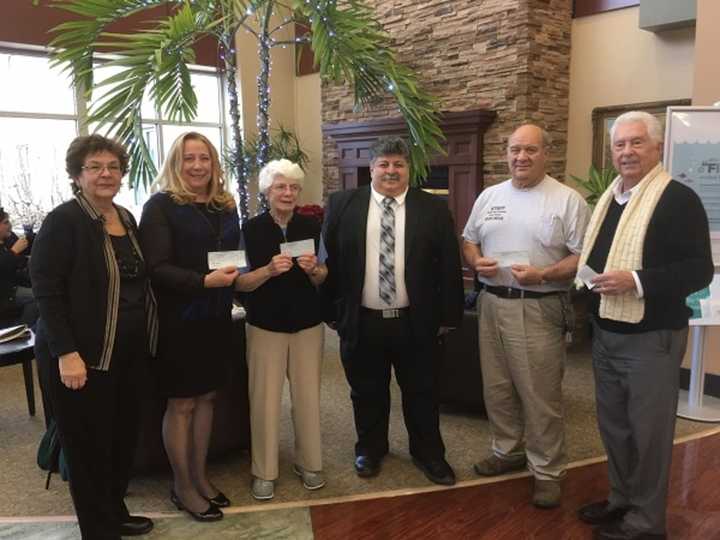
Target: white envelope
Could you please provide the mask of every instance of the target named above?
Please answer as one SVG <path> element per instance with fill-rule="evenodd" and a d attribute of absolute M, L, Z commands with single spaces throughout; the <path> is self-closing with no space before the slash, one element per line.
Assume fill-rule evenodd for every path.
<path fill-rule="evenodd" d="M 208 266 L 210 270 L 231 266 L 239 268 L 243 268 L 247 266 L 245 251 L 239 250 L 231 250 L 233 251 L 209 252 L 208 255 Z"/>
<path fill-rule="evenodd" d="M 282 243 L 280 245 L 280 250 L 281 254 L 293 257 L 298 257 L 302 255 L 315 255 L 315 242 L 311 239 L 307 239 L 305 240 Z"/>
<path fill-rule="evenodd" d="M 600 275 L 587 265 L 584 265 L 577 273 L 577 277 L 583 282 L 588 289 L 592 289 L 597 285 L 591 281 L 594 277 Z"/>
<path fill-rule="evenodd" d="M 497 262 L 498 267 L 509 267 L 513 265 L 528 265 L 530 264 L 528 251 L 506 251 L 504 252 L 498 252 L 491 255 L 488 257 L 495 259 Z"/>

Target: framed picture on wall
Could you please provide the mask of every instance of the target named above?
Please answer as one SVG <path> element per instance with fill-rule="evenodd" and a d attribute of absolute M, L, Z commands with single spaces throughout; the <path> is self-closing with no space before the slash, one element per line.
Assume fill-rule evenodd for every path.
<path fill-rule="evenodd" d="M 612 161 L 609 130 L 616 118 L 625 112 L 639 110 L 647 112 L 657 117 L 661 124 L 665 127 L 667 106 L 686 106 L 692 104 L 690 99 L 673 100 L 630 104 L 594 108 L 592 112 L 593 138 L 592 164 L 599 169 L 612 167 Z"/>

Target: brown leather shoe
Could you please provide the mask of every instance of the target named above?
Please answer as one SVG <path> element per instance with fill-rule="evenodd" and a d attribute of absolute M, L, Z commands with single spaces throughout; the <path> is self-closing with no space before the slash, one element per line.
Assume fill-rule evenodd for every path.
<path fill-rule="evenodd" d="M 558 480 L 544 480 L 536 478 L 534 482 L 533 505 L 542 509 L 549 509 L 558 507 L 560 505 L 562 496 L 562 483 Z"/>
<path fill-rule="evenodd" d="M 478 475 L 485 476 L 495 476 L 511 472 L 525 469 L 526 465 L 526 458 L 523 456 L 522 458 L 510 460 L 503 459 L 493 454 L 473 466 L 474 470 Z"/>

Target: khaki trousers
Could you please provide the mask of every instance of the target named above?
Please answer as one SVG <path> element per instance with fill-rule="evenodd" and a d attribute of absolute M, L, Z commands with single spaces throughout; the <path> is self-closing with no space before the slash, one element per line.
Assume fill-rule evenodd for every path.
<path fill-rule="evenodd" d="M 559 479 L 565 474 L 564 427 L 561 383 L 564 371 L 565 353 L 563 305 L 559 295 L 552 295 L 536 299 L 504 299 L 483 290 L 478 298 L 479 333 L 484 396 L 493 439 L 492 445 L 494 454 L 501 458 L 513 460 L 526 454 L 529 469 L 540 479 Z"/>
<path fill-rule="evenodd" d="M 320 379 L 324 336 L 322 324 L 294 333 L 272 332 L 247 324 L 247 350 L 251 431 L 252 475 L 265 480 L 275 480 L 278 476 L 278 448 L 282 393 L 285 379 L 289 380 L 292 406 L 291 410 L 295 436 L 295 463 L 307 471 L 322 471 L 320 421 Z"/>

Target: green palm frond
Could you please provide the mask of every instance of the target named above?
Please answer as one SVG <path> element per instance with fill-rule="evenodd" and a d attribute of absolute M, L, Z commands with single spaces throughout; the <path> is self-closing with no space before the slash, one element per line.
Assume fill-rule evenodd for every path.
<path fill-rule="evenodd" d="M 599 170 L 593 165 L 591 165 L 588 174 L 588 178 L 584 179 L 571 175 L 572 179 L 585 190 L 588 192 L 586 199 L 589 205 L 594 206 L 597 202 L 602 194 L 606 191 L 618 174 L 616 170 L 612 167 Z"/>
<path fill-rule="evenodd" d="M 270 142 L 268 150 L 268 161 L 272 160 L 285 158 L 297 164 L 305 171 L 309 161 L 309 156 L 303 151 L 297 138 L 294 132 L 282 126 L 270 133 Z M 249 137 L 245 139 L 245 147 L 244 154 L 248 159 L 249 166 L 247 171 L 253 176 L 258 174 L 260 170 L 257 159 L 258 151 L 258 141 L 256 137 Z"/>
<path fill-rule="evenodd" d="M 124 142 L 131 156 L 130 184 L 147 184 L 155 173 L 141 125 L 141 108 L 144 95 L 149 96 L 167 119 L 178 122 L 189 122 L 194 118 L 199 104 L 191 84 L 189 65 L 195 61 L 192 45 L 204 36 L 212 35 L 222 44 L 227 72 L 231 78 L 236 72 L 235 34 L 241 26 L 255 33 L 249 26 L 249 19 L 264 21 L 257 34 L 261 58 L 270 58 L 266 48 L 291 42 L 275 41 L 268 26 L 270 15 L 285 17 L 278 29 L 296 20 L 310 22 L 312 36 L 311 45 L 323 79 L 348 84 L 353 88 L 356 108 L 368 107 L 391 95 L 407 123 L 410 136 L 411 162 L 414 183 L 419 183 L 427 171 L 431 153 L 442 153 L 442 134 L 437 122 L 437 104 L 431 96 L 422 90 L 414 73 L 396 59 L 390 38 L 374 18 L 374 12 L 362 0 L 344 0 L 340 9 L 333 0 L 55 0 L 54 7 L 70 12 L 78 18 L 55 27 L 56 36 L 52 42 L 55 62 L 71 72 L 74 83 L 85 90 L 91 103 L 88 122 L 99 124 Z M 247 185 L 249 174 L 237 108 L 237 87 L 233 79 L 227 83 L 231 101 L 233 146 L 228 153 L 232 158 L 230 166 L 237 176 L 241 215 L 247 218 Z M 108 24 L 165 4 L 172 7 L 172 14 L 158 22 L 156 18 L 132 34 L 108 33 Z M 105 64 L 117 72 L 99 83 L 93 84 L 94 58 L 98 50 L 113 53 L 114 59 Z M 266 129 L 260 131 L 262 156 L 254 161 L 263 162 L 268 145 Z M 260 97 L 270 104 L 269 85 L 260 89 Z M 287 152 L 299 150 L 288 143 Z M 264 126 L 268 110 L 263 110 Z"/>
<path fill-rule="evenodd" d="M 101 26 L 97 26 L 92 44 L 79 46 L 91 50 L 113 51 L 115 57 L 102 66 L 116 68 L 118 72 L 92 87 L 99 95 L 93 100 L 87 122 L 96 124 L 126 145 L 131 158 L 130 169 L 130 181 L 132 185 L 148 185 L 157 173 L 146 142 L 142 135 L 141 110 L 143 97 L 146 91 L 167 119 L 179 122 L 190 122 L 196 115 L 198 102 L 191 81 L 188 65 L 194 62 L 196 56 L 191 45 L 223 22 L 222 18 L 213 17 L 211 10 L 195 11 L 192 4 L 186 1 L 171 15 L 159 21 L 154 27 L 129 34 L 103 32 Z M 74 13 L 86 15 L 93 13 L 90 4 L 98 1 L 106 11 L 109 5 L 127 4 L 127 0 L 73 0 Z M 92 73 L 92 54 L 83 53 L 81 63 L 89 62 L 90 70 L 75 73 L 76 66 L 70 60 L 70 67 L 78 80 Z M 58 51 L 55 57 L 57 62 L 68 61 L 68 49 Z M 100 20 L 115 20 L 110 15 L 101 15 Z M 130 0 L 129 4 L 139 4 L 142 0 Z M 88 21 L 76 21 L 80 26 Z"/>
<path fill-rule="evenodd" d="M 337 83 L 346 82 L 353 87 L 355 102 L 360 107 L 369 107 L 390 93 L 406 122 L 410 135 L 411 165 L 414 183 L 418 184 L 428 171 L 431 154 L 443 152 L 440 142 L 444 137 L 438 123 L 437 102 L 427 93 L 421 90 L 415 75 L 409 68 L 398 61 L 392 49 L 389 37 L 375 20 L 373 10 L 361 1 L 352 0 L 345 3 L 339 8 L 334 0 L 322 0 L 318 3 L 295 0 L 294 7 L 299 15 L 308 19 L 311 24 L 312 38 L 311 45 L 323 78 Z"/>
<path fill-rule="evenodd" d="M 97 40 L 104 28 L 114 22 L 155 7 L 168 4 L 167 0 L 69 0 L 50 4 L 54 8 L 69 12 L 81 18 L 63 23 L 51 29 L 56 35 L 50 43 L 51 48 L 55 49 L 54 64 L 64 66 L 71 74 L 73 82 L 76 86 L 91 91 L 93 84 L 93 61 L 97 48 Z"/>

